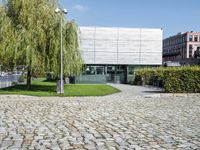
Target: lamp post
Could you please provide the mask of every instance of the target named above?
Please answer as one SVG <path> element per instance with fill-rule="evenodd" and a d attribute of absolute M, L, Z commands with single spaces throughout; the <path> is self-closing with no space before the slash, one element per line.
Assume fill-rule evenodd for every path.
<path fill-rule="evenodd" d="M 63 54 L 62 50 L 63 46 L 62 37 L 62 27 L 63 29 L 62 25 L 63 21 L 62 15 L 65 14 L 66 14 L 69 12 L 65 9 L 57 8 L 55 11 L 55 13 L 59 13 L 61 18 L 60 23 L 60 80 L 61 81 L 57 82 L 57 93 L 60 94 L 64 94 L 64 89 L 63 74 Z"/>

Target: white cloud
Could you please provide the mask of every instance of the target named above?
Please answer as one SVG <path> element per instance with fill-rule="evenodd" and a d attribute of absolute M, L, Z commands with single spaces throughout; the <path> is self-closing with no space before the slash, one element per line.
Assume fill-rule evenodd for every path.
<path fill-rule="evenodd" d="M 73 9 L 74 9 L 78 11 L 83 12 L 87 11 L 89 9 L 87 7 L 79 4 L 75 5 L 74 4 Z"/>

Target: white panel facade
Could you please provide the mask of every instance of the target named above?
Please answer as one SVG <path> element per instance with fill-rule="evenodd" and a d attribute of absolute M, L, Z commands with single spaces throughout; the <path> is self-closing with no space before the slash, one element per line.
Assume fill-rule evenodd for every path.
<path fill-rule="evenodd" d="M 96 40 L 95 45 L 95 51 L 98 52 L 98 51 L 103 52 L 116 52 L 117 54 L 117 41 L 115 40 Z"/>
<path fill-rule="evenodd" d="M 85 64 L 99 64 L 130 65 L 162 65 L 162 47 L 163 33 L 162 29 L 150 29 L 128 28 L 113 28 L 91 27 L 81 27 L 81 35 L 80 33 L 81 41 L 81 46 L 80 46 Z"/>
<path fill-rule="evenodd" d="M 120 65 L 133 64 L 139 64 L 140 62 L 139 57 L 139 53 L 119 53 L 118 58 L 118 63 L 122 64 Z"/>
<path fill-rule="evenodd" d="M 81 45 L 80 43 L 81 47 L 80 45 L 82 51 L 85 51 L 83 52 L 88 51 L 93 51 L 94 53 L 95 45 L 94 43 L 96 42 L 93 40 L 87 40 L 83 39 L 82 41 L 81 39 Z"/>
<path fill-rule="evenodd" d="M 81 32 L 80 37 L 81 35 L 81 40 L 85 39 L 89 40 L 87 39 L 93 39 L 94 41 L 95 37 L 95 28 L 85 27 L 81 27 Z"/>
<path fill-rule="evenodd" d="M 152 52 L 150 53 L 155 52 L 160 52 L 160 47 L 162 47 L 162 43 L 155 41 L 142 41 L 141 44 L 141 52 Z"/>
<path fill-rule="evenodd" d="M 95 39 L 98 40 L 117 40 L 118 39 L 118 35 L 117 37 L 118 33 L 118 29 L 116 28 L 95 28 Z"/>
<path fill-rule="evenodd" d="M 117 61 L 117 55 L 119 54 L 115 53 L 109 52 L 104 53 L 106 52 L 96 52 L 95 57 L 95 64 L 118 64 Z"/>
<path fill-rule="evenodd" d="M 139 42 L 140 38 L 140 29 L 130 28 L 121 28 L 117 30 L 119 31 L 118 32 L 119 34 L 118 39 L 122 41 L 133 41 L 138 40 Z"/>
<path fill-rule="evenodd" d="M 155 64 L 156 65 L 160 65 L 160 63 L 158 62 L 162 61 L 162 54 L 158 53 L 141 53 L 140 59 L 141 57 L 140 64 L 143 65 L 150 64 L 151 65 Z"/>
<path fill-rule="evenodd" d="M 93 52 L 83 52 L 81 53 L 82 55 L 83 60 L 87 60 L 87 64 L 93 64 L 95 61 L 95 53 Z"/>
<path fill-rule="evenodd" d="M 140 41 L 129 41 L 123 40 L 125 41 L 120 40 L 122 41 L 118 41 L 118 52 L 126 52 L 135 53 L 135 52 L 139 53 L 140 51 Z"/>
<path fill-rule="evenodd" d="M 159 41 L 161 38 L 162 40 L 162 30 L 160 29 L 141 29 L 141 40 L 144 41 L 142 40 Z"/>

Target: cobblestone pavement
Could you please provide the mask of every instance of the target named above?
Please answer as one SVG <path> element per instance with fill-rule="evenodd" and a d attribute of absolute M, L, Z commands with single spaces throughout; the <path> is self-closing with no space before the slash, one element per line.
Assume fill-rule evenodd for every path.
<path fill-rule="evenodd" d="M 160 88 L 152 87 L 151 88 L 147 87 L 140 86 L 136 86 L 125 84 L 108 84 L 119 89 L 123 92 L 122 93 L 118 93 L 114 94 L 117 95 L 119 97 L 130 97 L 141 96 L 152 95 L 160 93 L 163 93 L 164 90 Z M 113 96 L 112 94 L 111 96 Z"/>
<path fill-rule="evenodd" d="M 0 149 L 11 149 L 15 150 L 20 149 L 43 149 L 41 150 L 50 149 L 57 150 L 62 149 L 93 150 L 97 149 L 102 150 L 106 149 L 110 150 L 121 149 L 140 150 L 153 149 L 157 150 L 174 149 L 181 150 L 200 149 L 200 98 L 198 95 L 188 96 L 172 96 L 132 97 L 124 96 L 122 92 L 120 97 L 119 93 L 112 96 L 99 97 L 65 98 L 59 98 L 53 97 L 49 98 L 18 96 L 0 96 Z"/>

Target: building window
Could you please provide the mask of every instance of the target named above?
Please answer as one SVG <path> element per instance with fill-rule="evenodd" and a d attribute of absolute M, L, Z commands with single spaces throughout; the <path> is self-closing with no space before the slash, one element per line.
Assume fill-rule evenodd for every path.
<path fill-rule="evenodd" d="M 94 75 L 95 73 L 95 67 L 93 66 L 87 66 L 85 73 L 87 75 Z"/>
<path fill-rule="evenodd" d="M 198 40 L 198 35 L 195 35 L 194 37 L 194 41 L 197 42 Z"/>
<path fill-rule="evenodd" d="M 183 42 L 185 42 L 185 36 L 183 36 L 182 41 Z"/>
<path fill-rule="evenodd" d="M 189 41 L 193 41 L 193 35 L 189 35 Z"/>
<path fill-rule="evenodd" d="M 191 50 L 193 49 L 193 45 L 190 44 L 189 47 L 190 51 Z"/>
<path fill-rule="evenodd" d="M 190 48 L 189 53 L 189 58 L 192 58 L 192 50 Z"/>
<path fill-rule="evenodd" d="M 189 58 L 193 57 L 192 56 L 193 46 L 191 45 L 189 45 Z"/>
<path fill-rule="evenodd" d="M 103 75 L 104 73 L 104 67 L 103 66 L 101 67 L 102 66 L 97 66 L 96 69 L 96 73 L 99 75 Z"/>
<path fill-rule="evenodd" d="M 181 52 L 181 56 L 183 60 L 184 57 L 184 48 L 182 47 Z"/>

